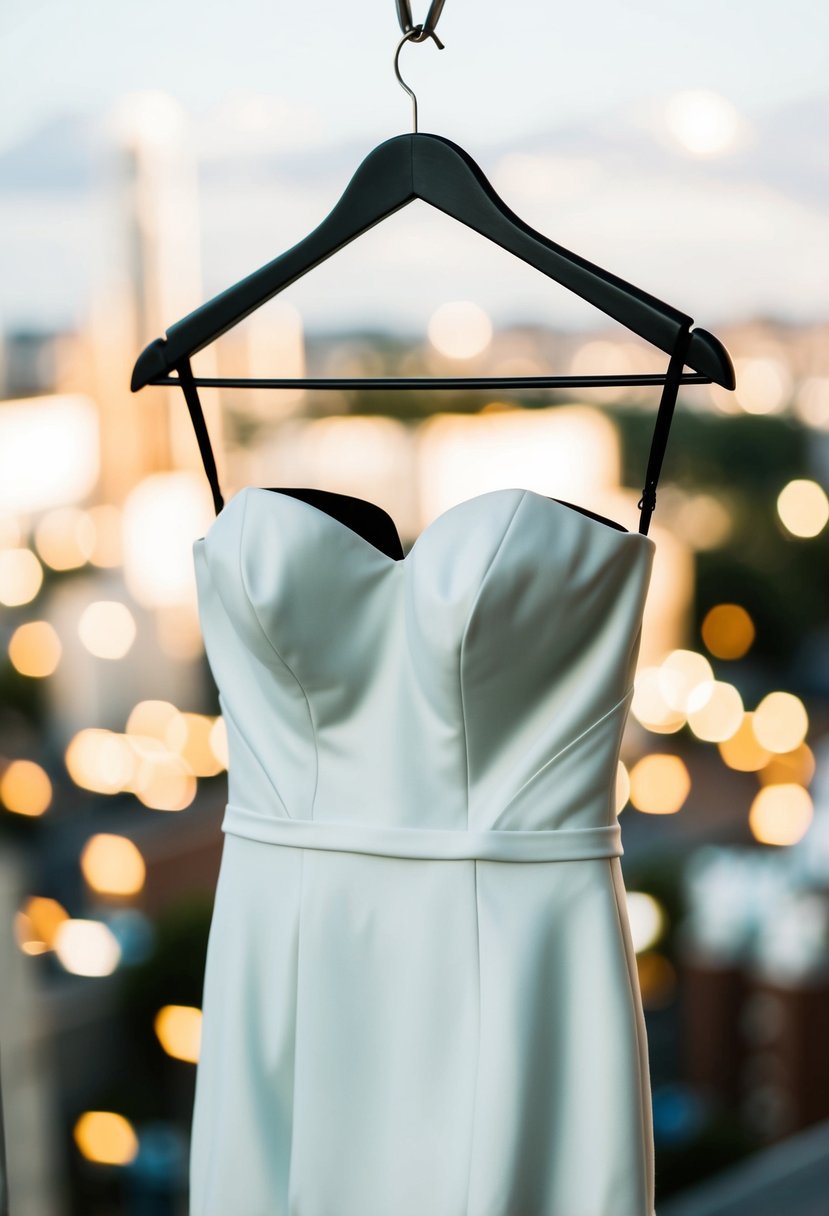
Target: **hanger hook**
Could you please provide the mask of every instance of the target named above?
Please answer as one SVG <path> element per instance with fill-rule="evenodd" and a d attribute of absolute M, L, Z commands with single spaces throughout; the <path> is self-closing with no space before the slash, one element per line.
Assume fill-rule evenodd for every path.
<path fill-rule="evenodd" d="M 402 78 L 399 68 L 399 58 L 402 47 L 406 41 L 424 41 L 430 37 L 434 40 L 439 49 L 444 49 L 444 45 L 439 40 L 433 30 L 424 33 L 424 25 L 418 25 L 408 30 L 399 41 L 394 58 L 394 69 L 396 77 L 402 88 L 412 98 L 413 118 L 413 132 L 417 133 L 418 129 L 417 110 L 417 99 L 415 94 Z"/>

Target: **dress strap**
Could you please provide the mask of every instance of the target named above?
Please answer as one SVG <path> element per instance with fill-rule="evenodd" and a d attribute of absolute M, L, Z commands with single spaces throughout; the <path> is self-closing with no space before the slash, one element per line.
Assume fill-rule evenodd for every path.
<path fill-rule="evenodd" d="M 189 359 L 184 359 L 176 368 L 195 431 L 203 463 L 212 492 L 214 507 L 217 517 L 224 506 L 224 501 L 219 485 L 216 465 L 200 402 Z"/>
<path fill-rule="evenodd" d="M 693 322 L 689 319 L 682 323 L 668 367 L 652 439 L 643 493 L 637 505 L 641 512 L 638 532 L 647 535 L 651 516 L 656 504 L 656 488 L 667 444 L 672 418 L 690 341 L 690 329 Z"/>
<path fill-rule="evenodd" d="M 692 322 L 688 319 L 680 328 L 667 372 L 651 445 L 643 493 L 637 505 L 640 510 L 639 532 L 647 535 L 650 519 L 656 504 L 656 488 L 666 447 L 679 387 L 690 341 L 690 329 Z M 219 485 L 216 465 L 189 359 L 184 359 L 176 368 L 195 431 L 206 474 L 211 488 L 216 516 L 224 508 L 224 501 Z"/>

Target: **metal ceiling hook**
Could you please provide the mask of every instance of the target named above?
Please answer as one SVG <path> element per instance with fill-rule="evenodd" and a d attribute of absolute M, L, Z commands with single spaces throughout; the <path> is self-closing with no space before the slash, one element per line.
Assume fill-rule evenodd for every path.
<path fill-rule="evenodd" d="M 412 99 L 413 117 L 413 132 L 417 133 L 418 129 L 417 106 L 417 99 L 415 93 L 406 83 L 401 76 L 399 68 L 399 58 L 402 47 L 406 41 L 423 41 L 430 35 L 440 49 L 444 49 L 443 45 L 437 38 L 433 31 L 426 33 L 425 27 L 418 25 L 410 28 L 399 42 L 394 57 L 394 69 L 396 77 L 401 86 Z M 398 9 L 402 8 L 404 4 L 408 8 L 408 0 L 398 0 Z M 442 7 L 443 0 L 440 0 L 440 7 Z M 432 8 L 436 7 L 434 2 Z"/>

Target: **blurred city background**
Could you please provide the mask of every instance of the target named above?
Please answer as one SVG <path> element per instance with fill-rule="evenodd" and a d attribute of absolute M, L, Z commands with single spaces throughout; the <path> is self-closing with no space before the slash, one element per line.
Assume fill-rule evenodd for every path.
<path fill-rule="evenodd" d="M 67 7 L 10 0 L 0 21 L 0 68 L 12 102 L 0 116 L 0 1072 L 11 1216 L 183 1216 L 204 959 L 222 841 L 227 755 L 224 728 L 199 629 L 191 546 L 215 517 L 190 418 L 177 389 L 128 390 L 138 352 L 193 308 L 300 239 L 330 211 L 362 157 L 380 140 L 410 129 L 410 107 L 390 68 L 399 33 L 393 4 L 267 6 L 244 0 L 208 19 L 191 0 L 112 11 L 99 0 Z M 726 343 L 736 366 L 737 391 L 695 385 L 680 392 L 649 533 L 657 544 L 632 707 L 616 778 L 625 879 L 650 1045 L 658 1216 L 818 1216 L 829 1186 L 829 315 L 826 11 L 814 4 L 723 6 L 702 0 L 691 19 L 643 0 L 620 11 L 606 0 L 561 15 L 537 0 L 472 6 L 449 2 L 435 44 L 404 47 L 400 70 L 418 91 L 421 125 L 463 144 L 511 208 L 538 230 L 686 312 Z M 608 388 L 534 393 L 202 390 L 225 499 L 245 486 L 307 486 L 359 495 L 386 508 L 407 549 L 440 512 L 485 490 L 517 485 L 585 506 L 635 529 L 660 390 Z M 476 234 L 418 203 L 389 218 L 194 358 L 202 376 L 469 375 L 665 371 L 667 358 Z"/>

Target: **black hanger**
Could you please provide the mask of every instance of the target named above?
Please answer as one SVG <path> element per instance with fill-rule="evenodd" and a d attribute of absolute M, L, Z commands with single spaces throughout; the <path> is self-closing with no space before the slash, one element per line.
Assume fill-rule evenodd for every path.
<path fill-rule="evenodd" d="M 439 134 L 414 133 L 394 137 L 379 145 L 363 160 L 336 206 L 315 230 L 286 252 L 177 322 L 142 352 L 135 365 L 130 386 L 134 392 L 149 384 L 177 384 L 170 373 L 289 285 L 388 216 L 419 198 L 478 232 L 558 282 L 666 353 L 673 353 L 681 328 L 693 325 L 692 319 L 664 302 L 569 251 L 525 224 L 499 197 L 479 167 L 462 148 Z M 664 384 L 664 374 L 632 376 L 571 376 L 484 378 L 435 378 L 195 380 L 203 386 L 404 388 L 533 387 Z M 711 333 L 699 328 L 692 330 L 685 363 L 699 373 L 681 382 L 714 382 L 730 390 L 735 385 L 734 370 L 726 348 Z"/>
<path fill-rule="evenodd" d="M 479 167 L 462 148 L 441 135 L 417 133 L 417 101 L 400 75 L 396 61 L 404 42 L 432 39 L 442 48 L 433 30 L 444 3 L 433 0 L 425 24 L 412 27 L 409 0 L 398 0 L 398 13 L 404 35 L 397 48 L 394 72 L 413 101 L 414 133 L 385 140 L 363 160 L 337 204 L 320 225 L 295 246 L 173 325 L 141 353 L 132 372 L 132 392 L 150 384 L 180 386 L 185 394 L 218 515 L 224 504 L 198 394 L 198 387 L 405 388 L 525 388 L 663 385 L 642 498 L 639 531 L 646 534 L 656 499 L 656 487 L 680 383 L 716 383 L 733 390 L 736 378 L 728 352 L 718 339 L 700 327 L 692 330 L 692 318 L 564 248 L 528 226 L 501 200 Z M 510 377 L 339 378 L 195 378 L 189 359 L 263 304 L 367 230 L 417 198 L 423 200 L 471 228 L 560 283 L 671 356 L 665 374 Z"/>

